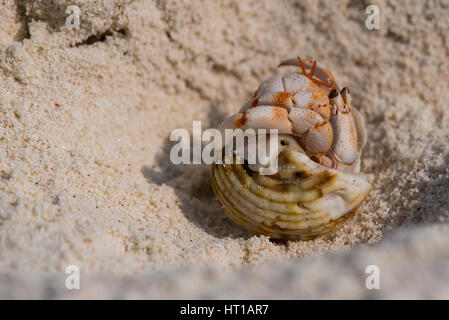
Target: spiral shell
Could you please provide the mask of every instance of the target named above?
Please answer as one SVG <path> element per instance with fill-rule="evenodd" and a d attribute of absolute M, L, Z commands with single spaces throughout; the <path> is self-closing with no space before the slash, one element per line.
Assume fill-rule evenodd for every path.
<path fill-rule="evenodd" d="M 213 164 L 211 171 L 212 187 L 224 210 L 231 219 L 237 224 L 256 234 L 268 235 L 273 238 L 280 238 L 308 240 L 327 233 L 342 223 L 356 211 L 367 195 L 370 189 L 369 179 L 365 174 L 345 173 L 322 166 L 309 159 L 303 152 L 294 150 L 285 150 L 279 154 L 280 169 L 277 174 L 270 176 L 260 175 L 250 170 L 243 164 Z"/>
<path fill-rule="evenodd" d="M 366 139 L 366 133 L 361 115 L 354 110 L 354 115 L 347 111 L 350 106 L 350 101 L 348 96 L 349 104 L 344 106 L 344 115 L 351 118 L 350 124 L 356 140 L 349 142 L 355 145 L 354 161 L 349 164 L 343 162 L 336 165 L 324 165 L 312 158 L 316 156 L 310 153 L 314 146 L 306 145 L 307 141 L 303 136 L 295 136 L 295 132 L 280 130 L 282 134 L 278 136 L 277 171 L 271 175 L 262 175 L 257 171 L 257 167 L 235 161 L 231 163 L 213 163 L 211 167 L 211 182 L 213 190 L 227 215 L 237 224 L 258 235 L 267 235 L 275 239 L 307 240 L 326 234 L 345 221 L 359 208 L 371 189 L 372 175 L 359 173 L 361 152 Z M 334 154 L 333 147 L 337 150 L 344 149 L 346 140 L 342 139 L 336 147 L 334 142 L 328 151 L 322 152 L 317 156 L 329 156 L 335 161 L 341 161 Z M 333 130 L 347 130 L 344 122 L 339 123 L 338 110 L 335 118 L 328 116 L 322 123 L 334 121 L 332 125 Z M 291 114 L 300 110 L 295 105 L 283 106 L 273 103 L 271 109 L 285 108 L 288 113 L 288 119 L 292 120 Z M 229 128 L 229 124 L 243 123 L 238 113 L 224 121 L 225 126 Z M 326 105 L 326 98 L 319 105 L 311 103 L 301 109 L 318 110 L 317 106 L 333 108 L 330 104 Z M 248 103 L 242 109 L 246 112 L 258 106 L 253 102 L 251 107 Z M 265 124 L 267 120 L 266 114 L 261 118 L 265 127 L 273 128 L 273 123 Z M 260 123 L 257 118 L 251 126 L 258 130 Z M 291 122 L 292 127 L 298 127 L 304 124 Z M 337 135 L 330 132 L 331 139 Z M 304 88 L 297 88 L 296 94 Z M 270 106 L 270 100 L 264 103 Z M 295 91 L 288 94 L 294 95 Z M 263 88 L 264 82 L 259 89 Z"/>

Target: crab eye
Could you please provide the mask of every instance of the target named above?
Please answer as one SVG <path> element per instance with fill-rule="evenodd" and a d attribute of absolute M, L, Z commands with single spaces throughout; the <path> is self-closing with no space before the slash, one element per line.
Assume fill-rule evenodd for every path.
<path fill-rule="evenodd" d="M 330 99 L 331 99 L 339 95 L 338 90 L 334 89 L 328 94 L 330 95 L 328 95 Z"/>

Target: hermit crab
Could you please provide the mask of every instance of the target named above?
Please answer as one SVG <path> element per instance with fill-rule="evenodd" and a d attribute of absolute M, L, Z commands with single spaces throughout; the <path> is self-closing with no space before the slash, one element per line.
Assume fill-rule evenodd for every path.
<path fill-rule="evenodd" d="M 297 66 L 298 71 L 274 75 L 264 80 L 249 101 L 243 105 L 240 111 L 224 120 L 219 129 L 223 131 L 227 129 L 277 129 L 278 136 L 268 136 L 268 140 L 277 139 L 274 157 L 269 154 L 270 162 L 275 158 L 278 164 L 276 170 L 269 174 L 261 174 L 260 170 L 264 165 L 247 163 L 248 152 L 244 156 L 244 161 L 228 163 L 223 161 L 215 161 L 211 167 L 211 183 L 214 191 L 225 212 L 234 222 L 255 234 L 268 236 L 275 239 L 296 239 L 307 240 L 326 234 L 345 221 L 357 210 L 367 196 L 371 188 L 372 175 L 360 173 L 360 161 L 361 153 L 366 141 L 366 131 L 364 121 L 360 113 L 351 105 L 350 90 L 346 87 L 341 89 L 330 70 L 311 60 L 302 60 L 298 57 L 284 61 L 279 66 Z"/>

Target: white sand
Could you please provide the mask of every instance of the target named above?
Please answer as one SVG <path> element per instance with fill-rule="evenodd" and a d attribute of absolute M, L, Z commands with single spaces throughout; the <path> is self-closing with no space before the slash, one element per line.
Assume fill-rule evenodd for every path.
<path fill-rule="evenodd" d="M 365 5 L 357 1 L 241 1 L 159 1 L 5 1 L 0 2 L 0 274 L 0 297 L 198 297 L 310 297 L 401 297 L 401 293 L 417 297 L 449 297 L 448 283 L 437 279 L 449 279 L 447 260 L 449 209 L 449 1 L 430 2 L 414 1 L 380 1 L 381 30 L 365 29 Z M 174 128 L 191 128 L 193 120 L 202 120 L 205 126 L 215 127 L 227 115 L 236 111 L 262 80 L 275 72 L 280 60 L 297 55 L 312 57 L 331 68 L 341 84 L 351 87 L 352 101 L 366 118 L 369 134 L 361 170 L 375 174 L 374 190 L 356 216 L 334 233 L 313 241 L 298 241 L 280 245 L 242 231 L 226 217 L 212 193 L 207 166 L 175 166 L 170 163 L 168 136 Z M 378 264 L 385 275 L 383 290 L 377 293 L 364 289 L 364 269 L 367 264 Z M 79 264 L 83 275 L 82 290 L 72 293 L 64 288 L 65 266 Z M 69 30 L 65 27 L 66 7 L 76 2 L 81 10 L 81 30 Z M 429 276 L 412 277 L 410 288 L 397 280 L 406 266 Z"/>

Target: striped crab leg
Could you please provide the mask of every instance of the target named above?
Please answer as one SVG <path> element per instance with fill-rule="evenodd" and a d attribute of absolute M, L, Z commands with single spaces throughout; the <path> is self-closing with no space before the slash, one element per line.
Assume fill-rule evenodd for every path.
<path fill-rule="evenodd" d="M 304 108 L 292 108 L 289 113 L 285 108 L 270 106 L 260 106 L 248 109 L 231 116 L 224 121 L 219 130 L 230 129 L 268 129 L 278 129 L 280 134 L 290 134 L 298 137 L 303 140 L 306 151 L 311 154 L 323 154 L 327 152 L 332 144 L 332 128 L 330 122 L 318 113 L 312 110 Z"/>

